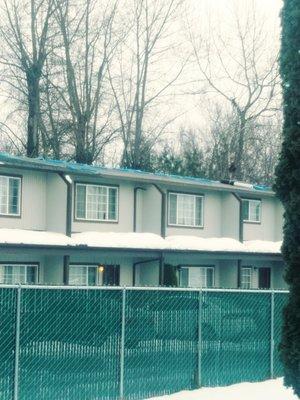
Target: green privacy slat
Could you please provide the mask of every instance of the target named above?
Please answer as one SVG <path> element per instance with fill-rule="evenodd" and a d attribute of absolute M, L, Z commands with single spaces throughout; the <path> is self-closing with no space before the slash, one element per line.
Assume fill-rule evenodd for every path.
<path fill-rule="evenodd" d="M 275 377 L 282 375 L 278 346 L 280 339 L 283 308 L 289 295 L 282 292 L 220 291 L 159 290 L 115 289 L 70 289 L 27 287 L 21 289 L 19 371 L 15 370 L 15 358 L 17 307 L 17 288 L 0 287 L 0 399 L 13 400 L 14 379 L 18 371 L 19 383 L 18 400 L 119 400 L 121 391 L 125 400 L 142 399 L 203 386 L 220 386 L 245 381 L 258 381 L 270 378 L 272 371 Z M 272 352 L 272 320 L 274 324 L 273 329 L 274 345 Z"/>
<path fill-rule="evenodd" d="M 235 293 L 209 292 L 204 294 L 203 302 L 202 337 L 202 386 L 222 386 L 245 381 L 258 381 L 268 379 L 270 375 L 270 327 L 271 317 L 270 294 L 246 293 Z"/>
<path fill-rule="evenodd" d="M 20 400 L 65 400 L 69 399 L 80 400 L 118 398 L 119 388 L 119 354 L 121 307 L 121 291 L 57 290 L 40 290 L 24 289 L 22 295 L 21 323 L 20 388 Z"/>
<path fill-rule="evenodd" d="M 196 387 L 197 366 L 198 308 L 198 292 L 148 291 L 128 291 L 127 296 L 126 319 L 125 380 L 125 392 L 126 398 L 135 399 L 142 399 L 154 395 L 160 395 L 185 389 L 191 389 Z"/>
<path fill-rule="evenodd" d="M 16 297 L 17 293 L 15 289 L 6 289 L 0 288 L 0 399 L 7 400 L 12 399 L 13 393 L 14 371 L 14 360 L 15 338 Z"/>
<path fill-rule="evenodd" d="M 280 361 L 279 350 L 279 345 L 281 336 L 282 324 L 282 317 L 284 306 L 287 304 L 288 298 L 287 294 L 280 293 L 276 293 L 274 299 L 274 313 L 275 317 L 274 318 L 274 377 L 279 377 L 283 375 L 283 369 L 282 365 Z"/>

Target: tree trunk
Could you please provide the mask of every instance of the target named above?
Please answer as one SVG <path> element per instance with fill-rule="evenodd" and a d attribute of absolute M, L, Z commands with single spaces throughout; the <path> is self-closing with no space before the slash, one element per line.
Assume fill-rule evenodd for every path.
<path fill-rule="evenodd" d="M 239 116 L 240 121 L 239 125 L 237 143 L 237 147 L 235 161 L 235 169 L 234 177 L 238 180 L 242 180 L 243 178 L 243 174 L 242 172 L 243 166 L 244 148 L 246 121 L 244 113 L 241 113 Z"/>
<path fill-rule="evenodd" d="M 39 154 L 39 125 L 40 111 L 40 107 L 39 100 L 40 102 L 39 91 L 39 78 L 32 68 L 27 74 L 28 96 L 28 107 L 27 130 L 27 145 L 26 152 L 28 157 L 37 157 Z"/>

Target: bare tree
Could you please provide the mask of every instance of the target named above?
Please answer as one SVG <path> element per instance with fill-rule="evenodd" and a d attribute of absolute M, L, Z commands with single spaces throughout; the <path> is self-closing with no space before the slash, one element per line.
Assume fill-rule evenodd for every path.
<path fill-rule="evenodd" d="M 176 116 L 171 116 L 160 119 L 156 112 L 159 102 L 166 101 L 167 92 L 178 79 L 184 67 L 184 62 L 174 70 L 169 66 L 165 72 L 165 56 L 170 54 L 174 47 L 173 37 L 170 29 L 179 11 L 181 0 L 133 0 L 128 3 L 133 7 L 128 7 L 128 23 L 125 27 L 127 36 L 118 50 L 118 65 L 109 69 L 110 82 L 116 105 L 116 115 L 119 123 L 123 147 L 123 151 L 121 163 L 123 166 L 137 168 L 147 168 L 151 150 L 164 130 Z"/>
<path fill-rule="evenodd" d="M 110 118 L 112 111 L 112 105 L 109 101 L 106 89 L 106 78 L 107 68 L 116 45 L 117 41 L 113 31 L 114 20 L 117 9 L 117 2 L 101 2 L 93 0 L 86 0 L 78 8 L 78 3 L 67 0 L 55 0 L 57 10 L 55 14 L 60 32 L 61 43 L 56 54 L 58 61 L 58 72 L 52 77 L 48 75 L 48 82 L 59 98 L 59 103 L 66 113 L 63 126 L 71 132 L 70 140 L 75 149 L 74 159 L 78 162 L 91 164 L 99 156 L 106 144 L 114 138 L 116 131 L 112 128 Z M 57 129 L 54 118 L 49 114 L 51 129 Z M 49 111 L 54 110 L 48 98 L 47 104 Z"/>
<path fill-rule="evenodd" d="M 213 92 L 228 106 L 235 121 L 230 128 L 234 127 L 233 136 L 236 140 L 234 158 L 231 166 L 236 179 L 244 179 L 243 166 L 245 151 L 246 133 L 248 128 L 253 126 L 264 118 L 273 116 L 278 110 L 279 78 L 277 62 L 277 53 L 270 54 L 269 58 L 266 62 L 266 57 L 269 52 L 263 20 L 258 17 L 253 8 L 248 11 L 246 20 L 244 22 L 236 11 L 234 18 L 233 34 L 228 39 L 222 32 L 214 33 L 218 29 L 209 31 L 209 38 L 198 37 L 190 31 L 190 40 L 192 44 L 196 64 L 201 77 L 206 85 L 206 94 Z"/>
<path fill-rule="evenodd" d="M 50 28 L 54 11 L 54 4 L 53 0 L 35 0 L 23 1 L 11 0 L 13 1 L 4 0 L 3 3 L 1 28 L 0 34 L 5 46 L 2 50 L 0 62 L 4 70 L 2 72 L 4 81 L 8 83 L 14 93 L 14 97 L 20 102 L 26 104 L 27 122 L 27 140 L 25 145 L 27 156 L 34 157 L 39 154 L 40 144 L 40 129 L 41 123 L 40 104 L 41 81 L 45 62 L 49 49 L 48 45 L 51 32 Z"/>
<path fill-rule="evenodd" d="M 278 158 L 281 140 L 281 123 L 280 112 L 271 118 L 262 121 L 256 120 L 252 120 L 247 123 L 244 134 L 243 175 L 243 179 L 255 183 L 261 183 L 271 185 L 273 182 L 274 173 Z M 206 155 L 206 164 L 207 176 L 212 179 L 224 179 L 229 177 L 229 172 L 235 159 L 238 149 L 239 119 L 237 115 L 233 112 L 227 112 L 218 105 L 215 107 L 211 107 L 210 120 L 210 124 L 206 131 L 202 133 L 202 137 L 205 138 L 203 151 Z"/>

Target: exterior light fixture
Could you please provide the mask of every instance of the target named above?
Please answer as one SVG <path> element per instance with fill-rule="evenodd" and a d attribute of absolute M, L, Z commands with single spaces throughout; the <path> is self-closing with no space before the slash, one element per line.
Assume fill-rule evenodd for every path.
<path fill-rule="evenodd" d="M 98 271 L 99 273 L 103 273 L 105 268 L 104 267 L 103 265 L 99 265 L 98 267 Z"/>

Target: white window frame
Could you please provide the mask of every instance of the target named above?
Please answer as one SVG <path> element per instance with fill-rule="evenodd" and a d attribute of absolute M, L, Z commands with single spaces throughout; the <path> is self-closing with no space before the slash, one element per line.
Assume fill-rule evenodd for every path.
<path fill-rule="evenodd" d="M 93 268 L 96 269 L 96 279 L 95 286 L 100 286 L 99 274 L 97 265 L 89 264 L 70 264 L 69 268 L 85 268 L 85 283 L 79 285 L 68 282 L 68 285 L 73 286 L 82 286 L 80 285 L 86 286 L 90 286 L 88 283 L 88 275 L 89 268 Z"/>
<path fill-rule="evenodd" d="M 208 288 L 207 281 L 207 270 L 212 270 L 212 284 L 211 288 L 215 288 L 215 267 L 213 266 L 195 266 L 197 265 L 190 266 L 186 265 L 188 266 L 184 266 L 180 267 L 183 269 L 187 269 L 188 271 L 192 268 L 195 268 L 199 270 L 204 270 L 205 280 L 205 285 L 201 287 L 203 288 Z M 189 271 L 188 273 L 188 284 L 189 282 Z M 190 287 L 192 286 L 187 286 Z"/>
<path fill-rule="evenodd" d="M 186 193 L 174 192 L 169 192 L 168 195 L 168 225 L 171 226 L 178 227 L 199 228 L 203 228 L 204 226 L 204 196 L 202 195 L 190 194 Z M 178 220 L 178 196 L 186 196 L 193 197 L 194 199 L 194 224 L 192 225 L 175 223 L 171 223 L 170 220 L 170 214 L 171 210 L 170 203 L 170 195 L 174 195 L 177 196 L 176 219 L 177 222 Z M 201 210 L 201 223 L 202 224 L 198 225 L 195 224 L 196 220 L 196 198 L 200 198 L 201 200 L 202 205 Z"/>
<path fill-rule="evenodd" d="M 246 200 L 248 203 L 248 219 L 243 219 L 243 222 L 255 223 L 260 224 L 261 222 L 262 203 L 262 201 L 261 200 L 253 199 L 248 199 L 246 198 L 241 201 L 245 204 Z M 259 218 L 258 220 L 254 220 L 250 218 L 250 203 L 259 204 Z"/>
<path fill-rule="evenodd" d="M 243 289 L 252 289 L 253 287 L 253 268 L 250 266 L 243 266 L 241 267 L 240 276 L 240 288 Z M 243 281 L 244 275 L 243 277 L 243 272 L 245 272 L 246 271 L 250 272 L 250 277 L 249 288 L 248 286 L 248 282 Z M 246 286 L 247 283 L 247 288 Z"/>
<path fill-rule="evenodd" d="M 75 219 L 79 221 L 84 221 L 103 222 L 118 222 L 119 214 L 118 207 L 119 209 L 119 190 L 118 186 L 102 185 L 86 183 L 81 183 L 79 182 L 75 184 L 75 193 L 76 191 L 75 200 Z M 103 219 L 99 218 L 99 219 L 96 218 L 78 217 L 77 212 L 77 188 L 78 186 L 82 186 L 86 187 L 85 200 L 85 215 L 87 215 L 87 203 L 88 192 L 87 188 L 90 187 L 97 187 L 106 188 L 107 191 L 112 188 L 116 190 L 116 218 L 114 219 L 107 219 L 109 218 Z M 107 195 L 106 212 L 107 217 L 109 214 L 109 196 Z"/>
<path fill-rule="evenodd" d="M 7 187 L 6 204 L 6 212 L 4 213 L 0 211 L 0 215 L 3 216 L 16 217 L 20 217 L 21 215 L 21 195 L 22 181 L 21 177 L 16 176 L 0 175 L 1 178 L 5 178 L 6 180 Z M 17 180 L 19 181 L 18 200 L 18 212 L 16 213 L 10 213 L 9 210 L 9 181 L 12 179 Z"/>
<path fill-rule="evenodd" d="M 35 263 L 31 264 L 31 263 L 26 264 L 16 263 L 7 262 L 9 263 L 1 263 L 0 266 L 5 268 L 6 266 L 14 268 L 17 267 L 21 267 L 25 269 L 25 283 L 23 284 L 28 284 L 27 279 L 27 268 L 30 267 L 34 267 L 35 269 L 35 280 L 34 284 L 37 284 L 38 282 L 39 265 Z M 14 284 L 18 284 L 16 283 L 11 283 Z M 3 283 L 5 282 L 0 282 Z"/>

